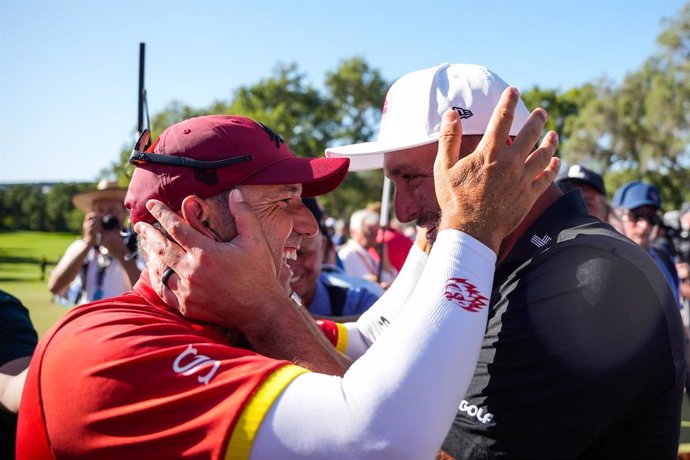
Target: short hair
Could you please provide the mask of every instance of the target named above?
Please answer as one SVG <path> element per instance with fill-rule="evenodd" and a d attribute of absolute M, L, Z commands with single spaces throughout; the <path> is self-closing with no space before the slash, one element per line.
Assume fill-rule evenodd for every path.
<path fill-rule="evenodd" d="M 354 230 L 360 232 L 364 224 L 373 225 L 379 225 L 379 215 L 373 211 L 366 209 L 361 209 L 352 213 L 350 219 L 350 223 L 349 227 L 350 231 Z"/>

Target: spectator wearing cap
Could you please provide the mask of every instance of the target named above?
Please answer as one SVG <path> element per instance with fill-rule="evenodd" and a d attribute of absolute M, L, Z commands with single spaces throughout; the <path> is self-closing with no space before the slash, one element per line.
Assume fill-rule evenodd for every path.
<path fill-rule="evenodd" d="M 556 182 L 560 189 L 565 193 L 569 192 L 572 190 L 578 190 L 584 200 L 590 215 L 594 216 L 604 222 L 608 221 L 609 208 L 606 198 L 606 191 L 604 182 L 602 176 L 583 166 L 576 164 L 571 166 L 558 177 Z"/>
<path fill-rule="evenodd" d="M 465 162 L 453 167 L 460 140 L 459 126 L 452 117 L 444 124 L 445 142 L 439 148 L 447 160 L 437 173 L 447 180 L 439 187 L 444 213 L 434 248 L 428 253 L 415 251 L 416 262 L 400 285 L 368 319 L 342 325 L 325 320 L 317 324 L 304 308 L 290 299 L 290 266 L 304 240 L 317 234 L 317 223 L 300 198 L 330 192 L 346 178 L 348 159 L 297 157 L 277 133 L 247 117 L 213 114 L 183 121 L 166 129 L 151 147 L 144 131 L 129 160 L 137 165 L 125 199 L 148 266 L 131 292 L 82 306 L 66 314 L 39 342 L 30 366 L 19 411 L 17 450 L 19 460 L 54 458 L 87 459 L 157 458 L 240 459 L 434 458 L 459 403 L 479 353 L 488 311 L 485 307 L 500 243 L 555 176 L 555 145 L 544 154 L 526 159 L 529 149 L 505 152 L 492 147 L 474 157 L 479 165 L 490 159 L 492 167 L 478 170 Z M 406 301 L 415 286 L 408 313 L 374 348 L 360 328 L 373 329 L 386 322 L 386 305 Z M 486 207 L 481 219 L 460 218 L 457 209 L 471 205 Z M 535 120 L 529 141 L 534 146 L 542 120 Z M 499 205 L 504 193 L 517 193 L 509 207 Z M 497 176 L 512 179 L 487 189 Z M 486 143 L 501 146 L 492 130 Z M 511 111 L 505 101 L 496 113 Z M 496 134 L 507 128 L 504 121 L 496 126 Z M 341 353 L 358 360 L 353 366 Z"/>
<path fill-rule="evenodd" d="M 337 317 L 332 319 L 340 321 L 355 319 L 373 305 L 383 292 L 376 284 L 361 278 L 353 277 L 347 275 L 335 265 L 324 264 L 329 252 L 334 252 L 334 246 L 328 235 L 323 219 L 323 213 L 315 197 L 303 198 L 304 203 L 314 216 L 319 226 L 319 233 L 313 238 L 303 239 L 297 253 L 296 259 L 288 261 L 292 272 L 290 280 L 290 285 L 300 297 L 305 306 L 313 316 L 322 317 Z"/>
<path fill-rule="evenodd" d="M 456 417 L 442 448 L 454 459 L 675 458 L 678 446 L 685 363 L 683 330 L 673 292 L 647 254 L 608 225 L 591 216 L 578 194 L 563 194 L 555 184 L 546 190 L 514 232 L 502 243 L 488 306 L 490 312 L 480 355 L 465 398 L 456 409 Z M 382 168 L 395 186 L 395 214 L 402 222 L 416 221 L 433 241 L 442 215 L 435 187 L 445 180 L 436 173 L 443 160 L 437 154 L 442 114 L 454 109 L 462 123 L 462 144 L 458 150 L 460 161 L 487 146 L 481 135 L 495 125 L 491 113 L 508 84 L 488 68 L 471 64 L 445 64 L 405 74 L 391 86 L 384 102 L 377 141 L 326 149 L 327 156 L 351 158 L 351 170 Z M 539 108 L 530 114 L 513 87 L 515 109 L 499 142 L 507 150 L 526 143 L 525 132 L 535 120 L 546 116 Z M 545 135 L 535 154 L 556 140 L 555 132 Z M 469 216 L 489 210 L 481 206 L 468 206 L 461 213 Z M 502 206 L 511 207 L 518 193 L 507 193 Z M 384 315 L 394 329 L 397 310 Z M 410 311 L 401 306 L 403 318 Z M 402 271 L 408 269 L 409 257 Z"/>
<path fill-rule="evenodd" d="M 619 188 L 615 193 L 611 204 L 621 220 L 622 233 L 636 243 L 648 253 L 658 265 L 675 294 L 675 298 L 679 299 L 679 282 L 674 260 L 671 254 L 652 245 L 655 235 L 656 228 L 660 225 L 661 219 L 659 212 L 661 208 L 661 196 L 658 188 L 654 185 L 638 181 L 632 181 Z"/>
<path fill-rule="evenodd" d="M 136 248 L 130 244 L 136 242 L 134 238 L 122 233 L 122 228 L 126 215 L 124 204 L 126 189 L 120 187 L 116 181 L 102 179 L 94 190 L 75 195 L 72 200 L 75 207 L 85 213 L 82 228 L 82 237 L 69 246 L 52 271 L 48 283 L 49 290 L 58 297 L 59 302 L 68 305 L 77 305 L 117 295 L 130 290 L 139 277 L 145 263 L 137 257 Z"/>

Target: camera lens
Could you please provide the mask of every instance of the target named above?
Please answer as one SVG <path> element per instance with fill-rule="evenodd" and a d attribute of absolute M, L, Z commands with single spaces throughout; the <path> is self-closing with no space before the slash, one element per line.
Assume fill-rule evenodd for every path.
<path fill-rule="evenodd" d="M 102 217 L 101 222 L 102 228 L 105 230 L 119 229 L 120 224 L 118 218 L 112 215 L 106 215 Z"/>

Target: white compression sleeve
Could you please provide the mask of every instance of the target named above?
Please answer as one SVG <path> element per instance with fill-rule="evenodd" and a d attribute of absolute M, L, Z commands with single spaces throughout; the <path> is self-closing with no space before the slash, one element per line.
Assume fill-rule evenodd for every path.
<path fill-rule="evenodd" d="M 313 373 L 304 374 L 296 378 L 284 391 L 269 411 L 259 429 L 251 455 L 252 459 L 274 458 L 289 459 L 382 459 L 433 459 L 444 438 L 472 377 L 485 329 L 491 287 L 496 257 L 493 252 L 473 238 L 452 229 L 440 232 L 419 283 L 410 301 L 410 308 L 405 309 L 361 358 L 354 363 L 342 378 Z"/>
<path fill-rule="evenodd" d="M 419 280 L 429 256 L 415 243 L 411 249 L 400 272 L 392 284 L 380 298 L 355 322 L 344 324 L 348 334 L 348 342 L 345 354 L 352 359 L 356 359 L 364 353 L 404 307 L 408 301 Z"/>

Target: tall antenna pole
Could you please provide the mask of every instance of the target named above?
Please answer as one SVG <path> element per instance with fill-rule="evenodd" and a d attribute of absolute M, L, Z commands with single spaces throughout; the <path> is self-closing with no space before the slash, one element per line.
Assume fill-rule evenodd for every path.
<path fill-rule="evenodd" d="M 143 132 L 144 126 L 144 108 L 145 94 L 144 79 L 145 57 L 145 43 L 140 43 L 139 52 L 139 75 L 138 98 L 138 112 L 137 135 L 138 136 Z"/>

